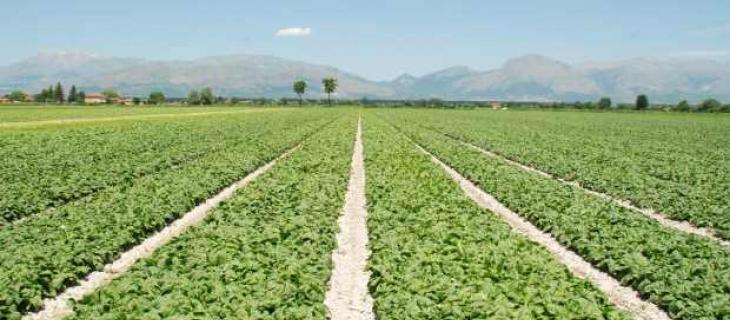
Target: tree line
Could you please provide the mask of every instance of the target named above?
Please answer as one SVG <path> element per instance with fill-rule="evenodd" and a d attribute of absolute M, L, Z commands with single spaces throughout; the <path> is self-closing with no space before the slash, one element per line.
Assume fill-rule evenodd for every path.
<path fill-rule="evenodd" d="M 655 109 L 669 111 L 692 112 L 730 112 L 730 104 L 724 104 L 715 99 L 707 99 L 696 105 L 690 104 L 687 100 L 683 100 L 676 104 L 650 104 L 648 96 L 640 93 L 633 104 L 619 103 L 614 105 L 610 97 L 603 97 L 595 102 L 586 101 L 566 102 L 503 102 L 497 104 L 502 108 L 517 107 L 592 109 L 603 110 L 615 109 L 624 110 L 628 109 L 641 110 Z M 13 101 L 24 102 L 32 100 L 37 103 L 78 104 L 84 104 L 87 96 L 86 92 L 72 85 L 67 94 L 62 84 L 58 82 L 55 86 L 51 85 L 31 97 L 22 91 L 14 91 L 4 96 L 8 100 Z M 359 100 L 341 100 L 337 103 L 343 105 L 384 106 L 395 107 L 399 106 L 408 107 L 463 108 L 488 107 L 494 107 L 495 102 L 466 101 L 445 101 L 440 99 L 402 100 L 370 100 L 364 98 Z M 210 86 L 200 89 L 191 89 L 185 99 L 172 99 L 176 101 L 181 101 L 191 105 L 208 105 L 228 103 L 237 104 L 241 99 L 216 96 Z M 135 97 L 130 100 L 123 100 L 125 104 L 132 104 L 136 105 L 147 104 L 159 105 L 169 101 L 162 91 L 153 91 L 145 98 Z M 318 100 L 304 99 L 310 85 L 304 80 L 297 80 L 293 82 L 292 89 L 297 96 L 298 104 L 303 105 L 305 100 L 317 104 Z M 338 82 L 336 78 L 329 77 L 321 80 L 323 91 L 327 96 L 326 103 L 332 107 L 332 96 L 338 88 Z M 120 102 L 121 95 L 114 90 L 108 89 L 101 92 L 105 103 L 111 104 Z M 288 99 L 284 98 L 280 100 L 262 98 L 247 100 L 259 105 L 288 104 Z"/>
<path fill-rule="evenodd" d="M 26 102 L 64 104 L 86 104 L 87 92 L 78 89 L 74 84 L 66 93 L 62 84 L 59 81 L 55 86 L 51 85 L 47 88 L 42 89 L 38 94 L 31 95 L 19 90 L 15 90 L 4 96 L 8 100 L 16 102 Z M 159 91 L 152 91 L 147 98 L 134 97 L 128 101 L 136 105 L 145 104 L 161 104 L 167 101 L 163 92 Z M 110 104 L 117 103 L 121 97 L 119 93 L 112 89 L 106 89 L 100 93 L 103 98 L 105 103 Z"/>
<path fill-rule="evenodd" d="M 543 108 L 562 108 L 607 110 L 610 109 L 627 110 L 632 109 L 641 111 L 650 109 L 657 110 L 685 112 L 730 112 L 730 104 L 724 104 L 717 100 L 712 98 L 706 99 L 697 104 L 690 104 L 687 100 L 683 100 L 676 104 L 668 104 L 664 103 L 650 104 L 648 96 L 643 93 L 637 96 L 634 104 L 619 103 L 614 105 L 609 97 L 600 98 L 597 103 L 589 102 L 579 102 L 567 103 L 563 102 L 541 103 L 537 103 L 537 106 Z M 524 106 L 525 103 L 506 103 L 506 105 L 519 106 Z"/>
<path fill-rule="evenodd" d="M 56 103 L 60 104 L 67 103 L 77 103 L 85 101 L 86 92 L 77 90 L 76 86 L 72 85 L 67 96 L 62 84 L 59 81 L 55 86 L 51 85 L 46 89 L 43 89 L 32 97 L 34 102 L 51 103 Z M 18 97 L 26 94 L 21 91 L 14 91 L 12 94 Z M 19 99 L 14 101 L 20 101 Z"/>

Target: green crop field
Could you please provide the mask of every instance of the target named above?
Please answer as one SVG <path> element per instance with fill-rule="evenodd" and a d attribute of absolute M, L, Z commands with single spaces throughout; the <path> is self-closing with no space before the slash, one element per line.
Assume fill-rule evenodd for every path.
<path fill-rule="evenodd" d="M 93 107 L 7 106 L 0 111 L 0 319 L 340 319 L 342 310 L 353 310 L 363 319 L 730 319 L 730 115 L 722 114 L 508 110 L 460 110 L 389 108 Z M 331 293 L 360 291 L 366 297 L 329 299 Z M 348 213 L 367 219 L 361 231 Z M 335 276 L 345 270 L 345 285 Z M 364 273 L 366 282 L 354 281 Z M 359 205 L 354 194 L 365 198 Z"/>

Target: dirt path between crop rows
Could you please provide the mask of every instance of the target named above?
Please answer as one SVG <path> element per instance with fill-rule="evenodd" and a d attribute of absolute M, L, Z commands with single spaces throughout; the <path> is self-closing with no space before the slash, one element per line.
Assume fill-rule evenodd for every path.
<path fill-rule="evenodd" d="M 350 178 L 342 214 L 338 220 L 339 230 L 337 237 L 337 248 L 332 252 L 333 268 L 328 290 L 325 297 L 325 304 L 328 308 L 330 319 L 337 320 L 371 320 L 375 319 L 373 311 L 373 300 L 368 291 L 368 284 L 370 273 L 366 269 L 369 252 L 367 247 L 368 239 L 367 219 L 365 191 L 365 175 L 362 136 L 362 118 L 358 122 L 356 137 L 353 149 L 352 161 Z"/>
<path fill-rule="evenodd" d="M 716 241 L 725 246 L 730 247 L 730 241 L 722 239 L 716 236 L 713 230 L 696 226 L 686 221 L 682 221 L 674 220 L 652 209 L 641 208 L 635 205 L 630 201 L 616 198 L 610 195 L 589 189 L 583 186 L 577 181 L 566 180 L 535 168 L 528 166 L 472 144 L 455 138 L 448 135 L 445 135 L 461 144 L 474 149 L 487 156 L 502 160 L 511 165 L 540 176 L 556 180 L 562 183 L 604 200 L 609 201 L 624 208 L 640 213 L 656 221 L 663 226 L 674 230 L 707 238 Z"/>
<path fill-rule="evenodd" d="M 0 122 L 0 128 L 25 128 L 40 127 L 48 125 L 58 125 L 78 123 L 109 122 L 127 120 L 137 120 L 163 118 L 172 118 L 191 117 L 217 115 L 221 115 L 245 113 L 271 112 L 279 110 L 277 109 L 249 109 L 247 110 L 223 111 L 200 112 L 182 113 L 151 114 L 149 115 L 127 115 L 112 117 L 84 118 L 77 118 L 46 120 L 28 121 L 20 122 Z"/>
<path fill-rule="evenodd" d="M 76 286 L 68 288 L 54 299 L 48 299 L 44 301 L 42 310 L 25 316 L 24 319 L 39 319 L 50 320 L 62 319 L 73 314 L 73 308 L 71 304 L 71 300 L 77 301 L 108 284 L 125 273 L 139 260 L 150 256 L 158 249 L 186 231 L 190 227 L 202 221 L 222 202 L 233 196 L 237 190 L 242 188 L 273 167 L 275 163 L 298 149 L 302 145 L 297 145 L 270 162 L 260 167 L 240 180 L 227 187 L 211 198 L 186 213 L 180 218 L 144 241 L 140 244 L 121 254 L 118 259 L 106 265 L 102 271 L 97 271 L 90 274 Z"/>
<path fill-rule="evenodd" d="M 628 312 L 637 319 L 648 320 L 670 320 L 669 316 L 662 310 L 652 303 L 642 300 L 637 292 L 630 288 L 623 286 L 609 275 L 595 268 L 581 257 L 563 246 L 549 234 L 542 231 L 506 207 L 495 198 L 479 188 L 456 171 L 441 161 L 428 151 L 416 144 L 419 150 L 430 157 L 432 161 L 443 168 L 454 181 L 458 183 L 464 193 L 481 207 L 496 213 L 516 231 L 544 247 L 576 276 L 588 281 L 605 294 L 611 302 L 619 308 Z"/>

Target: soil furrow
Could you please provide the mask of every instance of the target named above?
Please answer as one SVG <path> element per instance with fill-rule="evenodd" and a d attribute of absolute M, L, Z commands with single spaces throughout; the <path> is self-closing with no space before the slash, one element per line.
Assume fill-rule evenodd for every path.
<path fill-rule="evenodd" d="M 368 284 L 370 273 L 366 270 L 369 253 L 367 246 L 368 240 L 367 219 L 365 191 L 365 175 L 362 136 L 362 121 L 360 117 L 358 124 L 353 150 L 350 178 L 342 214 L 338 220 L 339 230 L 337 237 L 337 248 L 332 252 L 333 269 L 325 299 L 325 304 L 328 308 L 330 319 L 339 320 L 374 320 L 373 305 L 373 300 L 368 291 Z"/>
<path fill-rule="evenodd" d="M 698 227 L 687 221 L 680 221 L 672 219 L 661 213 L 649 208 L 641 208 L 635 205 L 630 201 L 616 198 L 610 195 L 586 188 L 576 181 L 567 180 L 507 158 L 501 155 L 472 144 L 447 135 L 446 136 L 466 146 L 474 149 L 485 155 L 505 161 L 511 165 L 540 176 L 556 180 L 562 183 L 573 187 L 594 196 L 613 203 L 622 207 L 642 214 L 656 221 L 663 226 L 682 232 L 703 237 L 717 241 L 723 245 L 730 247 L 730 241 L 717 237 L 712 229 Z"/>
<path fill-rule="evenodd" d="M 495 198 L 482 190 L 419 145 L 415 144 L 419 150 L 430 157 L 433 162 L 443 168 L 452 179 L 459 185 L 466 195 L 480 206 L 497 214 L 501 217 L 516 231 L 544 247 L 550 252 L 576 276 L 590 282 L 597 288 L 606 294 L 609 300 L 619 308 L 627 311 L 637 319 L 650 320 L 671 319 L 664 311 L 652 303 L 642 300 L 635 290 L 621 285 L 616 279 L 594 267 L 577 254 L 563 246 L 549 234 L 542 231 L 506 207 Z"/>

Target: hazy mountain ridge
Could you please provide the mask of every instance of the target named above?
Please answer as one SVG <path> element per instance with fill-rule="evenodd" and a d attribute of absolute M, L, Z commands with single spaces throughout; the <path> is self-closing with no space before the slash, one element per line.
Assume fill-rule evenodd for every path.
<path fill-rule="evenodd" d="M 291 83 L 296 79 L 306 80 L 310 84 L 309 97 L 322 97 L 320 80 L 325 77 L 338 77 L 340 84 L 338 96 L 348 98 L 421 99 L 434 98 L 458 100 L 511 100 L 561 101 L 591 100 L 607 95 L 617 101 L 631 101 L 638 93 L 645 93 L 657 102 L 675 102 L 681 99 L 700 100 L 709 97 L 730 101 L 730 59 L 642 58 L 620 61 L 573 65 L 539 55 L 528 55 L 511 59 L 498 68 L 486 71 L 478 71 L 462 66 L 447 68 L 420 77 L 404 74 L 391 81 L 372 81 L 330 66 L 320 65 L 261 55 L 235 55 L 210 57 L 193 60 L 157 61 L 133 58 L 104 57 L 91 54 L 68 52 L 45 52 L 13 65 L 0 67 L 0 93 L 16 89 L 36 92 L 60 80 L 66 85 L 75 84 L 88 92 L 114 88 L 126 95 L 145 95 L 154 90 L 162 90 L 169 96 L 183 97 L 190 89 L 211 86 L 219 95 L 254 97 L 292 97 Z"/>
<path fill-rule="evenodd" d="M 498 69 L 480 72 L 464 72 L 463 76 L 452 78 L 445 84 L 440 80 L 432 80 L 431 74 L 416 79 L 405 94 L 410 94 L 420 98 L 427 98 L 430 87 L 439 87 L 449 92 L 443 96 L 453 99 L 504 100 L 564 101 L 591 100 L 604 96 L 610 97 L 617 101 L 632 101 L 637 94 L 644 93 L 649 94 L 653 101 L 670 102 L 686 99 L 696 101 L 710 97 L 726 100 L 730 100 L 730 61 L 719 59 L 658 59 L 643 58 L 607 63 L 573 66 L 557 60 L 537 55 L 527 55 L 509 60 Z"/>

